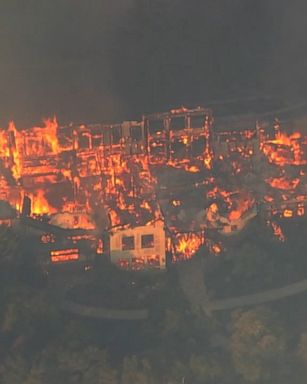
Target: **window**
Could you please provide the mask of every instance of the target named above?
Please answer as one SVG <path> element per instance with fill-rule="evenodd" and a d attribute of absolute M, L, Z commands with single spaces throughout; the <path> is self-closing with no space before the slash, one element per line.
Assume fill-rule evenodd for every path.
<path fill-rule="evenodd" d="M 190 121 L 191 128 L 203 128 L 205 123 L 205 116 L 203 115 L 201 116 L 191 116 L 191 123 Z"/>
<path fill-rule="evenodd" d="M 141 240 L 141 248 L 153 248 L 154 246 L 154 235 L 152 234 L 148 234 L 150 235 L 142 235 Z"/>
<path fill-rule="evenodd" d="M 112 140 L 112 144 L 116 145 L 119 144 L 122 137 L 122 130 L 121 126 L 115 126 L 111 128 Z"/>
<path fill-rule="evenodd" d="M 105 127 L 103 133 L 102 142 L 103 140 L 103 145 L 110 145 L 111 138 L 110 129 L 109 127 Z"/>
<path fill-rule="evenodd" d="M 92 144 L 94 148 L 96 148 L 100 146 L 102 142 L 102 136 L 96 135 L 98 136 L 93 136 L 92 140 Z"/>
<path fill-rule="evenodd" d="M 132 139 L 136 141 L 140 141 L 142 138 L 142 131 L 140 126 L 133 126 L 131 127 L 130 128 L 130 135 Z"/>
<path fill-rule="evenodd" d="M 185 122 L 185 118 L 183 117 L 176 117 L 178 118 L 173 118 L 171 121 L 171 129 L 175 131 L 180 130 L 181 130 L 185 129 L 186 125 Z"/>
<path fill-rule="evenodd" d="M 86 149 L 84 148 L 89 148 L 89 139 L 88 135 L 84 134 L 81 134 L 83 135 L 79 136 L 79 148 Z"/>
<path fill-rule="evenodd" d="M 161 120 L 149 120 L 148 123 L 149 133 L 152 134 L 157 134 L 157 132 L 164 132 L 165 130 L 164 126 L 164 122 L 161 118 Z"/>
<path fill-rule="evenodd" d="M 62 250 L 54 250 L 50 252 L 51 259 L 52 263 L 56 263 L 72 261 L 77 261 L 79 258 L 79 250 L 77 249 L 64 249 Z"/>
<path fill-rule="evenodd" d="M 135 248 L 135 243 L 134 236 L 123 236 L 122 239 L 122 249 L 123 251 L 130 250 L 134 250 Z"/>

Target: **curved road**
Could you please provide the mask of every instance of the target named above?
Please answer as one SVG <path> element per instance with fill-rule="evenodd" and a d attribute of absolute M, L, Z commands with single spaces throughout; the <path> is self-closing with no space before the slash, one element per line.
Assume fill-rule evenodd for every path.
<path fill-rule="evenodd" d="M 55 274 L 50 276 L 49 282 L 50 290 L 55 298 L 60 302 L 61 310 L 76 315 L 95 319 L 118 320 L 142 320 L 147 319 L 149 315 L 149 311 L 145 309 L 114 309 L 109 308 L 92 306 L 84 304 L 77 303 L 67 298 L 67 294 L 73 287 L 85 282 L 89 283 L 95 278 L 95 274 L 91 273 L 91 271 L 85 273 L 82 271 L 71 276 L 67 277 Z"/>
<path fill-rule="evenodd" d="M 202 259 L 196 257 L 191 260 L 182 264 L 178 264 L 177 268 L 180 284 L 184 294 L 191 307 L 192 311 L 201 311 L 209 315 L 216 311 L 230 310 L 242 307 L 257 305 L 286 298 L 307 291 L 307 278 L 295 283 L 281 287 L 264 291 L 254 294 L 232 297 L 224 299 L 210 300 L 204 281 L 203 272 Z M 148 309 L 131 310 L 111 309 L 78 304 L 64 298 L 61 305 L 62 310 L 74 314 L 81 316 L 100 319 L 121 320 L 144 320 L 149 317 L 149 313 Z"/>
<path fill-rule="evenodd" d="M 148 318 L 148 309 L 131 310 L 111 309 L 99 307 L 95 307 L 86 305 L 78 304 L 68 300 L 64 300 L 62 304 L 62 310 L 80 316 L 98 319 L 115 320 L 144 320 Z"/>
<path fill-rule="evenodd" d="M 232 298 L 216 300 L 209 302 L 209 311 L 217 311 L 233 309 L 239 307 L 261 304 L 285 298 L 294 295 L 307 291 L 307 278 L 296 283 L 291 284 L 283 287 L 269 290 L 257 293 L 258 294 L 245 295 Z"/>
<path fill-rule="evenodd" d="M 178 268 L 180 284 L 193 312 L 200 310 L 209 315 L 216 311 L 230 310 L 242 307 L 262 304 L 273 301 L 278 300 L 307 291 L 307 279 L 282 287 L 261 292 L 255 294 L 245 295 L 230 298 L 214 300 L 209 300 L 203 278 L 200 266 L 195 263 Z M 147 309 L 133 310 L 125 310 L 96 307 L 78 304 L 68 300 L 64 300 L 62 304 L 62 310 L 76 315 L 98 319 L 121 320 L 146 320 L 149 316 L 149 312 Z"/>
<path fill-rule="evenodd" d="M 229 310 L 246 306 L 257 305 L 281 299 L 307 291 L 307 278 L 298 282 L 274 289 L 263 291 L 255 294 L 245 295 L 224 299 L 210 300 L 207 294 L 202 272 L 202 260 L 195 258 L 188 264 L 178 267 L 179 280 L 184 293 L 193 311 L 199 309 L 208 314 L 216 311 Z"/>

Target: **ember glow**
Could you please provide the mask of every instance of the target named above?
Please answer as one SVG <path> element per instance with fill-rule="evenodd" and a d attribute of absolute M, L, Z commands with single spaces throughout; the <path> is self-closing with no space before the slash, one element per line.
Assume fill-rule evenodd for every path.
<path fill-rule="evenodd" d="M 232 221 L 233 220 L 237 220 L 238 219 L 253 206 L 254 203 L 254 199 L 250 197 L 246 196 L 246 197 L 239 200 L 235 202 L 236 207 L 230 211 L 229 215 L 229 219 Z"/>
<path fill-rule="evenodd" d="M 69 261 L 75 261 L 79 259 L 79 253 L 78 249 L 65 249 L 67 250 L 51 251 L 51 259 L 53 263 L 61 263 Z"/>
<path fill-rule="evenodd" d="M 176 254 L 186 259 L 190 258 L 196 253 L 203 243 L 203 234 L 189 233 L 187 234 L 178 234 L 176 237 L 176 241 L 175 245 L 176 249 Z"/>
<path fill-rule="evenodd" d="M 272 221 L 273 222 L 269 222 L 270 226 L 271 225 L 274 235 L 282 242 L 286 241 L 285 240 L 285 237 L 283 233 L 282 228 L 277 223 Z"/>
<path fill-rule="evenodd" d="M 284 177 L 280 177 L 282 178 L 271 178 L 266 180 L 267 183 L 273 188 L 279 189 L 282 190 L 292 190 L 296 189 L 300 182 L 300 178 L 288 179 Z"/>
<path fill-rule="evenodd" d="M 22 163 L 21 146 L 22 144 L 20 136 L 16 129 L 15 125 L 13 121 L 10 121 L 8 129 L 9 135 L 12 139 L 12 143 L 10 143 L 10 149 L 8 152 L 6 149 L 6 153 L 8 153 L 11 155 L 12 163 L 12 171 L 13 175 L 16 180 L 20 178 L 22 173 Z M 8 139 L 6 142 L 8 143 Z"/>
<path fill-rule="evenodd" d="M 269 162 L 282 166 L 287 165 L 306 165 L 307 163 L 306 155 L 304 147 L 306 146 L 306 141 L 299 132 L 295 132 L 289 135 L 279 132 L 276 135 L 275 139 L 265 142 L 263 146 L 263 150 L 264 154 L 268 157 Z"/>
<path fill-rule="evenodd" d="M 55 117 L 43 120 L 42 126 L 29 129 L 19 129 L 12 121 L 6 130 L 0 130 L 0 158 L 1 162 L 0 187 L 1 199 L 6 200 L 17 209 L 19 215 L 51 217 L 50 223 L 78 228 L 93 229 L 93 225 L 103 230 L 114 231 L 130 228 L 149 228 L 162 220 L 165 225 L 167 249 L 171 249 L 175 260 L 191 258 L 204 245 L 211 253 L 218 255 L 222 252 L 223 244 L 210 239 L 207 229 L 228 237 L 238 233 L 262 210 L 269 217 L 273 233 L 282 241 L 286 241 L 281 229 L 272 218 L 291 219 L 304 216 L 306 211 L 307 192 L 306 187 L 306 151 L 307 139 L 299 132 L 283 133 L 279 124 L 266 128 L 255 123 L 243 129 L 216 130 L 211 110 L 203 108 L 189 109 L 183 107 L 166 112 L 146 116 L 140 121 L 126 121 L 120 124 L 70 125 L 60 126 Z M 101 240 L 97 239 L 99 254 L 104 251 Z M 260 164 L 263 174 L 255 171 Z M 157 255 L 152 255 L 145 260 L 154 260 Z M 189 191 L 194 193 L 189 198 Z"/>
<path fill-rule="evenodd" d="M 44 191 L 39 189 L 36 193 L 32 195 L 32 210 L 33 214 L 37 215 L 48 214 L 56 212 L 56 209 L 51 206 L 47 200 L 44 195 Z"/>

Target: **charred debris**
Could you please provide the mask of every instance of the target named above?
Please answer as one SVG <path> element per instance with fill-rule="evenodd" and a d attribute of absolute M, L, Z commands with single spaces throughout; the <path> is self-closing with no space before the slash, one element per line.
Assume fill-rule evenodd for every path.
<path fill-rule="evenodd" d="M 198 107 L 194 109 L 182 108 L 145 116 L 139 121 L 125 121 L 119 124 L 79 124 L 59 125 L 56 118 L 44 120 L 43 126 L 29 129 L 17 129 L 12 121 L 6 129 L 0 130 L 0 221 L 34 240 L 32 244 L 45 265 L 80 265 L 88 269 L 96 257 L 109 257 L 111 261 L 124 268 L 137 270 L 150 269 L 165 269 L 167 260 L 174 262 L 191 258 L 201 247 L 218 256 L 223 250 L 223 238 L 237 235 L 256 217 L 261 218 L 271 232 L 281 241 L 285 241 L 281 225 L 284 220 L 298 220 L 306 214 L 307 194 L 306 171 L 307 157 L 306 153 L 307 138 L 303 130 L 306 126 L 288 121 L 278 120 L 276 116 L 253 116 L 215 117 L 211 109 Z"/>

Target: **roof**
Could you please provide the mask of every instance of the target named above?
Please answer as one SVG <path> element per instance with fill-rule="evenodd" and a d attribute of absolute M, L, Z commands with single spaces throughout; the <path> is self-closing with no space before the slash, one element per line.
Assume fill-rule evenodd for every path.
<path fill-rule="evenodd" d="M 173 109 L 168 112 L 156 113 L 147 115 L 143 117 L 146 120 L 162 120 L 166 118 L 174 118 L 183 117 L 187 115 L 194 116 L 207 115 L 211 116 L 212 114 L 212 109 L 200 107 L 192 109 L 189 109 L 182 107 L 183 108 Z"/>
<path fill-rule="evenodd" d="M 43 221 L 38 220 L 28 217 L 22 217 L 24 218 L 20 218 L 20 223 L 27 226 L 38 230 L 44 232 L 52 233 L 56 235 L 65 237 L 68 236 L 90 234 L 95 234 L 96 232 L 95 230 L 77 229 L 73 229 L 69 228 L 69 229 L 59 227 L 48 223 Z"/>

